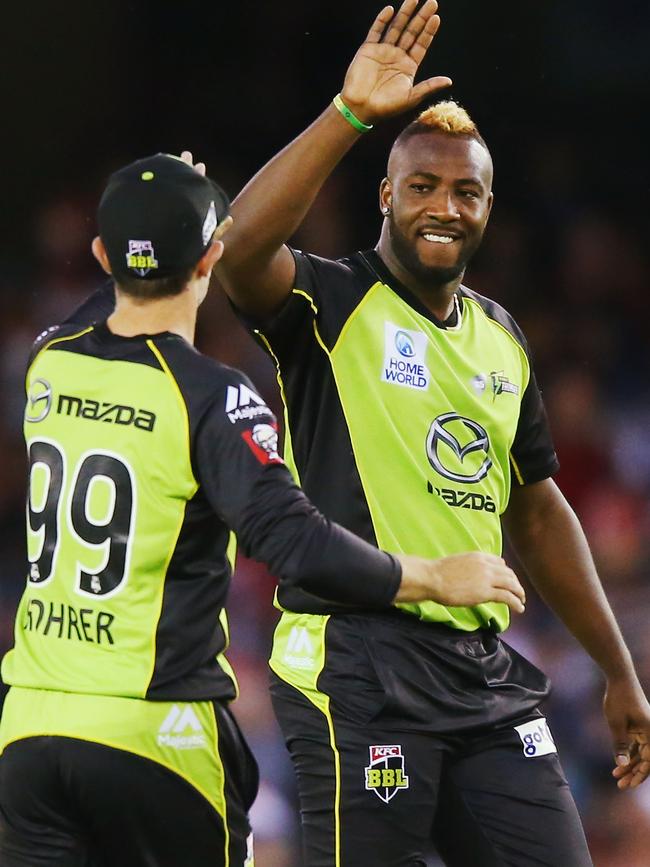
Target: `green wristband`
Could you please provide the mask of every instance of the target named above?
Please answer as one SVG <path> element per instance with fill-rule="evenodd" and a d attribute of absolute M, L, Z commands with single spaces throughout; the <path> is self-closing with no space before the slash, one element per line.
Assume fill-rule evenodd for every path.
<path fill-rule="evenodd" d="M 341 114 L 357 131 L 364 133 L 373 129 L 373 125 L 369 125 L 359 120 L 345 104 L 342 99 L 340 93 L 334 97 L 333 102 L 334 105 Z"/>

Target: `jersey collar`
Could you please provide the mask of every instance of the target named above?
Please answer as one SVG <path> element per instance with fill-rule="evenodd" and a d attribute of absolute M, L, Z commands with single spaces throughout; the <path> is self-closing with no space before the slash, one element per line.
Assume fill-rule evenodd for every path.
<path fill-rule="evenodd" d="M 396 276 L 392 274 L 375 249 L 360 252 L 360 255 L 367 267 L 377 276 L 380 281 L 386 285 L 418 313 L 430 321 L 437 327 L 444 330 L 456 329 L 460 326 L 463 308 L 463 301 L 461 292 L 457 290 L 454 296 L 455 300 L 454 308 L 448 318 L 444 321 L 435 316 Z"/>
<path fill-rule="evenodd" d="M 106 319 L 94 324 L 94 331 L 99 338 L 105 341 L 113 341 L 119 343 L 140 342 L 154 338 L 171 338 L 186 342 L 182 336 L 168 331 L 153 333 L 146 333 L 130 336 L 125 336 L 116 334 L 109 329 Z"/>

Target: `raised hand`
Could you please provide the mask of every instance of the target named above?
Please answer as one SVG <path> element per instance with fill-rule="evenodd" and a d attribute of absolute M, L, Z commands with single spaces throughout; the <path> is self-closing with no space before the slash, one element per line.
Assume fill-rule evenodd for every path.
<path fill-rule="evenodd" d="M 371 27 L 366 40 L 359 49 L 348 69 L 341 96 L 346 106 L 361 120 L 367 123 L 401 113 L 416 106 L 426 96 L 450 85 L 452 80 L 443 76 L 434 77 L 414 85 L 415 75 L 440 25 L 440 18 L 436 13 L 438 6 L 436 0 L 428 0 L 418 9 L 418 0 L 405 0 L 396 14 L 392 6 L 386 6 L 379 14 Z"/>

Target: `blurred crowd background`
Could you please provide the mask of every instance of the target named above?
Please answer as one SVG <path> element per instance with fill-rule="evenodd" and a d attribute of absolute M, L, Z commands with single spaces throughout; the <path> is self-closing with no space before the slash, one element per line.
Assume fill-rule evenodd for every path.
<path fill-rule="evenodd" d="M 455 80 L 450 94 L 470 110 L 492 150 L 495 163 L 495 206 L 482 248 L 466 277 L 466 285 L 503 303 L 517 317 L 530 342 L 562 466 L 557 480 L 584 523 L 605 585 L 647 690 L 650 686 L 650 300 L 650 175 L 642 119 L 650 94 L 650 6 L 640 0 L 628 0 L 614 11 L 602 0 L 525 4 L 506 0 L 497 7 L 474 0 L 441 0 L 443 27 L 421 74 L 448 74 Z M 25 472 L 21 426 L 25 361 L 33 338 L 80 303 L 103 279 L 90 253 L 96 203 L 108 172 L 147 153 L 191 148 L 232 196 L 261 165 L 322 110 L 340 88 L 345 69 L 380 6 L 369 0 L 337 5 L 320 0 L 271 2 L 103 2 L 37 3 L 8 5 L 0 35 L 4 147 L 0 239 L 0 653 L 12 643 L 13 617 L 26 572 L 23 539 Z M 552 677 L 555 691 L 546 709 L 585 823 L 596 867 L 649 867 L 650 782 L 636 793 L 618 793 L 611 777 L 612 751 L 601 710 L 603 684 L 596 668 L 532 592 L 526 614 L 517 620 L 506 637 Z M 261 766 L 262 785 L 253 813 L 258 867 L 298 867 L 297 810 L 290 767 L 268 701 L 266 664 L 276 613 L 271 604 L 274 582 L 258 564 L 240 559 L 229 600 L 233 639 L 230 656 L 242 683 L 235 709 Z M 380 226 L 376 190 L 400 119 L 364 137 L 328 183 L 295 240 L 296 247 L 331 256 L 374 245 Z M 219 289 L 214 291 L 202 309 L 198 345 L 205 352 L 246 371 L 281 415 L 273 367 L 236 323 Z"/>

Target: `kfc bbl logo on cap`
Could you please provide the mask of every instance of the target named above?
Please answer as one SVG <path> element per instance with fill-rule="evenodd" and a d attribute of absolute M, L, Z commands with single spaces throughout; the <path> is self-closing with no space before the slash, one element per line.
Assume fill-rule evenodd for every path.
<path fill-rule="evenodd" d="M 383 802 L 388 803 L 400 789 L 405 789 L 409 787 L 409 778 L 405 775 L 404 758 L 401 745 L 374 745 L 369 747 L 370 763 L 365 769 L 365 789 L 374 792 Z"/>
<path fill-rule="evenodd" d="M 127 267 L 131 270 L 135 271 L 140 277 L 144 277 L 150 271 L 158 268 L 158 264 L 151 241 L 143 240 L 128 240 L 129 247 L 126 256 Z"/>

